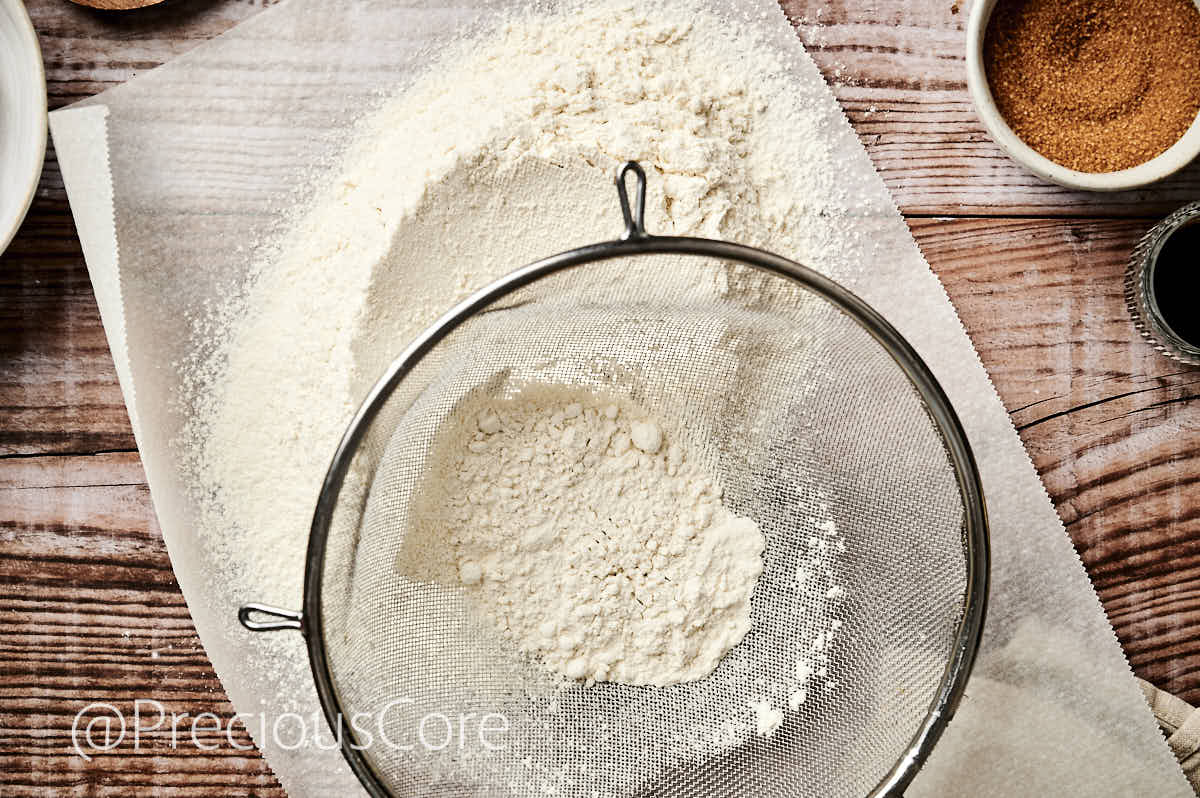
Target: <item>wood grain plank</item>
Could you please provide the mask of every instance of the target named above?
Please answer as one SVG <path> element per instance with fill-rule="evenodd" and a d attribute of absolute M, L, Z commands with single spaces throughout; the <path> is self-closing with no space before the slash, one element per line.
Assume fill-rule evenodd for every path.
<path fill-rule="evenodd" d="M 136 486 L 144 485 L 146 481 L 138 452 L 112 452 L 83 456 L 49 456 L 0 458 L 0 489 L 19 489 Z"/>
<path fill-rule="evenodd" d="M 0 264 L 0 346 L 13 356 L 0 361 L 0 452 L 7 454 L 65 449 L 132 448 L 132 442 L 107 344 L 69 215 L 62 208 L 50 209 L 38 203 Z"/>
<path fill-rule="evenodd" d="M 1138 337 L 1125 312 L 1121 283 L 1126 254 L 1149 224 L 1136 221 L 966 220 L 911 220 L 918 242 L 946 286 L 1090 574 L 1137 674 L 1161 688 L 1200 702 L 1200 433 L 1200 369 L 1183 367 L 1156 352 Z"/>
<path fill-rule="evenodd" d="M 225 696 L 194 629 L 157 528 L 148 489 L 135 452 L 99 455 L 0 459 L 0 631 L 0 794 L 7 796 L 79 795 L 83 796 L 152 795 L 206 798 L 217 796 L 284 796 L 258 751 L 242 749 L 253 744 Z M 109 751 L 85 748 L 91 762 L 78 755 L 76 715 L 95 702 L 107 702 L 131 718 L 138 698 L 159 701 L 165 713 L 180 716 L 177 736 L 169 734 L 169 719 L 161 729 L 127 737 Z M 196 743 L 191 738 L 191 719 L 204 712 L 215 713 L 230 734 L 214 733 L 202 722 Z M 145 726 L 156 725 L 158 708 L 144 703 Z M 85 719 L 105 714 L 99 708 L 84 715 Z"/>
<path fill-rule="evenodd" d="M 136 448 L 72 219 L 64 204 L 38 200 L 8 250 L 0 258 L 0 361 L 0 456 L 55 452 L 82 452 Z"/>

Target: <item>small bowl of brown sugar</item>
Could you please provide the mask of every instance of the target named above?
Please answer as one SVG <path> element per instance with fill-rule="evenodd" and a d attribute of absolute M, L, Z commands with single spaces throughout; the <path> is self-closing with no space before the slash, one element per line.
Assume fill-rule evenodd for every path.
<path fill-rule="evenodd" d="M 1176 172 L 1200 154 L 1200 0 L 976 0 L 968 25 L 968 84 L 976 109 L 992 137 L 1010 156 L 1039 176 L 1067 187 L 1098 191 L 1128 189 L 1152 183 Z"/>

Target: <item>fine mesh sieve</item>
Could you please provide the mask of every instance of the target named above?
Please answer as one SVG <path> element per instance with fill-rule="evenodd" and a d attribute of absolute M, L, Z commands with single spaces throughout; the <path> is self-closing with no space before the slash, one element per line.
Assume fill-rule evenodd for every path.
<path fill-rule="evenodd" d="M 931 751 L 962 695 L 981 633 L 988 578 L 986 517 L 977 469 L 957 417 L 928 369 L 892 327 L 858 298 L 812 270 L 760 250 L 712 240 L 648 235 L 644 230 L 645 174 L 631 161 L 618 172 L 617 188 L 627 230 L 620 240 L 576 249 L 526 266 L 466 299 L 411 343 L 376 384 L 343 438 L 322 488 L 309 541 L 303 614 L 248 604 L 239 617 L 253 631 L 296 627 L 304 632 L 320 700 L 350 764 L 372 796 L 848 796 L 900 795 Z M 570 386 L 636 401 L 691 444 L 723 487 L 725 505 L 758 523 L 767 541 L 763 572 L 752 598 L 752 630 L 707 679 L 663 688 L 564 682 L 519 655 L 512 643 L 476 621 L 459 588 L 414 564 L 413 509 L 428 476 L 436 435 L 461 403 L 480 396 L 506 398 L 543 384 Z M 781 726 L 759 735 L 751 702 L 762 698 L 786 708 Z M 797 663 L 823 649 L 820 674 L 796 674 Z M 633 208 L 625 188 L 629 173 L 638 179 Z"/>

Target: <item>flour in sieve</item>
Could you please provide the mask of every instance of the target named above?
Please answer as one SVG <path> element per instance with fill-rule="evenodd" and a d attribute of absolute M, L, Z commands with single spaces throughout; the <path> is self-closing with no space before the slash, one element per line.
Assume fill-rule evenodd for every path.
<path fill-rule="evenodd" d="M 443 575 L 464 588 L 474 609 L 545 666 L 572 679 L 662 686 L 704 678 L 750 628 L 750 599 L 762 566 L 764 539 L 754 520 L 737 516 L 721 505 L 722 491 L 684 441 L 639 408 L 569 386 L 532 385 L 511 399 L 473 398 L 459 404 L 439 435 L 419 498 L 409 552 L 421 547 L 419 578 L 440 561 Z"/>

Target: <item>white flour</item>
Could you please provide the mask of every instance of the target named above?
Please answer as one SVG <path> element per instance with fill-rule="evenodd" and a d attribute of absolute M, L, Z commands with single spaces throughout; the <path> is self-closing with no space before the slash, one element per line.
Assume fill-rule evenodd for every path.
<path fill-rule="evenodd" d="M 573 679 L 662 686 L 708 677 L 723 654 L 743 639 L 750 627 L 750 597 L 762 567 L 763 537 L 754 521 L 734 515 L 721 504 L 722 491 L 684 444 L 637 408 L 604 399 L 576 387 L 531 386 L 515 399 L 466 401 L 456 408 L 432 455 L 433 469 L 419 497 L 416 538 L 429 548 L 421 565 L 442 558 L 465 589 L 475 609 L 546 666 Z"/>
<path fill-rule="evenodd" d="M 842 123 L 825 94 L 798 88 L 776 50 L 738 33 L 738 27 L 681 1 L 639 4 L 603 2 L 503 26 L 493 34 L 444 55 L 427 76 L 361 122 L 338 182 L 322 192 L 286 237 L 265 253 L 244 306 L 253 310 L 232 325 L 225 350 L 196 380 L 214 385 L 191 430 L 201 454 L 195 465 L 195 497 L 209 515 L 203 528 L 221 533 L 212 545 L 228 547 L 231 561 L 247 563 L 238 583 L 245 599 L 299 606 L 305 542 L 318 489 L 337 441 L 366 389 L 403 346 L 458 299 L 533 258 L 612 236 L 620 229 L 609 181 L 616 163 L 634 157 L 651 173 L 647 225 L 652 232 L 705 235 L 760 245 L 820 268 L 844 234 L 845 216 L 861 210 L 833 173 L 807 165 L 826 163 L 827 129 Z M 758 638 L 751 634 L 726 657 L 730 681 L 704 680 L 687 704 L 698 708 L 670 740 L 621 741 L 647 747 L 646 772 L 619 768 L 589 773 L 587 778 L 616 792 L 659 770 L 735 744 L 749 733 L 774 733 L 776 712 L 802 710 L 810 682 L 826 674 L 835 608 L 836 531 L 820 505 L 803 510 L 821 544 L 786 556 L 764 552 L 767 569 L 807 597 L 803 617 Z M 715 613 L 727 633 L 696 642 L 697 662 L 623 662 L 569 645 L 533 645 L 539 655 L 587 678 L 623 667 L 622 678 L 649 683 L 696 678 L 745 633 L 737 594 L 725 610 L 701 602 L 688 610 Z M 757 285 L 732 274 L 710 290 L 751 297 Z M 630 426 L 626 434 L 653 449 L 653 430 Z M 635 630 L 613 630 L 613 639 L 626 641 Z M 478 592 L 485 590 L 486 562 L 480 568 Z M 733 686 L 753 680 L 753 696 Z M 301 670 L 304 663 L 281 656 L 280 661 Z M 655 744 L 670 753 L 649 754 Z"/>

